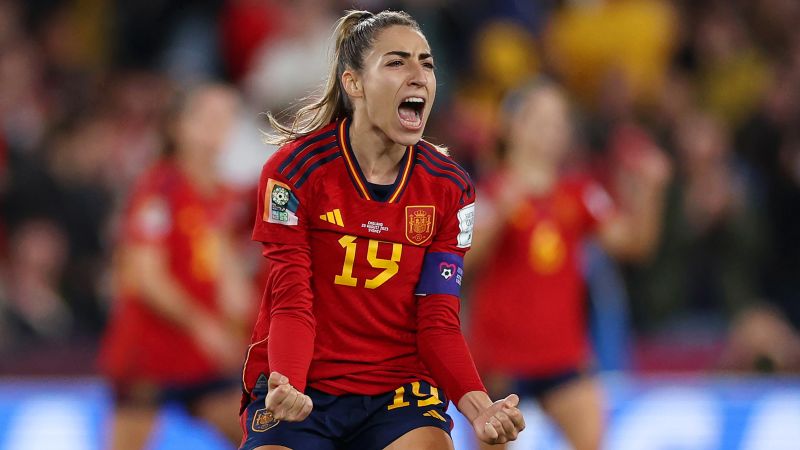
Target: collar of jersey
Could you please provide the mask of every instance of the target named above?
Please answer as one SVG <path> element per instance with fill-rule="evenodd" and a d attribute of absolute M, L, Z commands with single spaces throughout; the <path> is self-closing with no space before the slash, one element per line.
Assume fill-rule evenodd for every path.
<path fill-rule="evenodd" d="M 337 132 L 337 137 L 348 173 L 356 189 L 361 197 L 367 200 L 377 201 L 369 191 L 366 179 L 352 150 L 349 136 L 350 120 L 346 118 L 338 123 Z M 391 189 L 392 194 L 388 196 L 386 202 L 393 203 L 399 199 L 409 181 L 414 161 L 414 146 L 408 146 L 401 162 L 401 169 Z"/>

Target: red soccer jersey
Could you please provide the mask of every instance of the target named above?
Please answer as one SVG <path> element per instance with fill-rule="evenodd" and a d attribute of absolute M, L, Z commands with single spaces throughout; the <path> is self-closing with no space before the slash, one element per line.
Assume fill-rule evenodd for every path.
<path fill-rule="evenodd" d="M 217 301 L 218 261 L 217 255 L 222 234 L 229 230 L 231 216 L 227 193 L 221 189 L 215 196 L 205 196 L 196 191 L 188 180 L 172 162 L 163 162 L 145 173 L 135 188 L 129 204 L 124 213 L 118 244 L 119 251 L 124 252 L 128 245 L 149 244 L 161 246 L 167 255 L 170 274 L 198 305 L 212 314 L 219 314 Z M 214 362 L 209 359 L 186 333 L 151 310 L 141 299 L 134 285 L 125 285 L 125 276 L 120 276 L 117 288 L 117 303 L 104 339 L 101 355 L 101 365 L 106 374 L 115 380 L 144 379 L 160 383 L 196 382 L 220 375 Z"/>
<path fill-rule="evenodd" d="M 418 303 L 434 300 L 435 294 L 457 295 L 462 275 L 461 260 L 471 241 L 475 191 L 464 169 L 423 141 L 406 149 L 399 175 L 384 201 L 376 201 L 349 146 L 348 120 L 342 120 L 281 148 L 264 166 L 259 191 L 259 205 L 253 235 L 254 239 L 267 245 L 282 244 L 293 253 L 309 253 L 310 274 L 282 281 L 292 274 L 277 261 L 273 262 L 243 373 L 244 388 L 250 392 L 260 373 L 269 374 L 268 354 L 270 323 L 287 309 L 286 288 L 307 282 L 313 301 L 313 318 L 304 319 L 290 330 L 313 329 L 313 355 L 307 375 L 309 386 L 335 395 L 352 394 L 373 395 L 390 391 L 412 380 L 435 382 L 418 353 Z M 302 390 L 306 381 L 303 374 L 289 381 Z M 479 380 L 473 387 L 482 390 Z"/>
<path fill-rule="evenodd" d="M 510 221 L 501 232 L 490 257 L 483 266 L 485 271 L 478 277 L 472 296 L 470 346 L 477 365 L 483 371 L 498 370 L 519 376 L 548 376 L 564 370 L 579 368 L 585 364 L 589 349 L 585 320 L 585 289 L 581 271 L 581 241 L 613 210 L 610 198 L 602 187 L 585 179 L 572 178 L 561 179 L 549 195 L 527 199 L 512 215 Z M 499 178 L 481 191 L 477 232 L 480 232 L 480 218 L 494 213 L 491 199 L 503 186 Z"/>

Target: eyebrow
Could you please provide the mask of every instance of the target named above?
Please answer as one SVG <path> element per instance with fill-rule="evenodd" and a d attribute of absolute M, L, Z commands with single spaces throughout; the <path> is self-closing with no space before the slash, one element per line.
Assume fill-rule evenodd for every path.
<path fill-rule="evenodd" d="M 411 53 L 403 51 L 399 51 L 395 50 L 397 51 L 391 51 L 384 54 L 384 56 L 393 55 L 398 56 L 402 58 L 409 58 L 411 57 Z M 432 58 L 432 55 L 429 53 L 420 53 L 419 58 L 417 59 L 422 60 Z"/>

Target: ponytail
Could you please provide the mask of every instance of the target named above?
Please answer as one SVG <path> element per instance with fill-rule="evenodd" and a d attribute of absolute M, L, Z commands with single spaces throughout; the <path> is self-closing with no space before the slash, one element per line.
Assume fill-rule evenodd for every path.
<path fill-rule="evenodd" d="M 362 70 L 364 54 L 372 45 L 379 31 L 394 25 L 407 26 L 419 31 L 419 27 L 415 20 L 405 12 L 383 11 L 377 14 L 361 10 L 351 10 L 338 20 L 334 28 L 335 46 L 330 71 L 321 96 L 317 97 L 312 96 L 300 101 L 307 104 L 303 106 L 294 114 L 290 125 L 280 123 L 271 112 L 267 112 L 267 118 L 275 133 L 267 137 L 267 143 L 282 145 L 301 137 L 312 133 L 339 119 L 352 116 L 352 105 L 341 85 L 341 77 L 346 69 Z"/>

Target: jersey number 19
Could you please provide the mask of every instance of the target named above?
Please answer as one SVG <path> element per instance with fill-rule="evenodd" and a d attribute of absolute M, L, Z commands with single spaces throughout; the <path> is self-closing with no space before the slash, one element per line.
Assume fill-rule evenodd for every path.
<path fill-rule="evenodd" d="M 378 288 L 395 275 L 396 275 L 399 269 L 398 262 L 400 261 L 402 250 L 402 245 L 398 243 L 391 243 L 380 241 L 370 239 L 368 243 L 367 260 L 371 267 L 378 269 L 383 269 L 383 271 L 373 278 L 365 280 L 364 287 L 371 289 Z M 345 256 L 342 271 L 340 275 L 336 275 L 334 280 L 335 284 L 354 287 L 358 285 L 358 279 L 354 277 L 352 273 L 357 249 L 356 236 L 346 235 L 337 241 L 345 250 Z M 390 259 L 379 258 L 377 255 L 379 246 L 381 243 L 393 245 Z"/>

